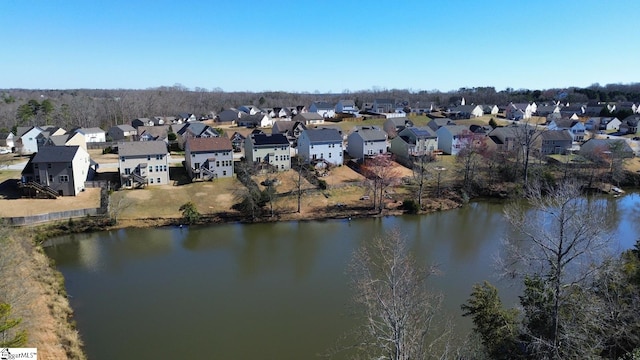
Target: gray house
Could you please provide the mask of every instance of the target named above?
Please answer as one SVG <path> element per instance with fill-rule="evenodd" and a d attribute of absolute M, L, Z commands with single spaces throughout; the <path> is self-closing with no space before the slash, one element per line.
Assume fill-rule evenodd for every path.
<path fill-rule="evenodd" d="M 224 177 L 233 177 L 233 147 L 231 141 L 225 137 L 203 137 L 199 138 L 193 137 L 188 137 L 185 143 L 185 167 L 192 180 L 209 180 Z"/>
<path fill-rule="evenodd" d="M 119 141 L 127 139 L 131 139 L 137 135 L 137 130 L 133 126 L 126 124 L 120 125 L 112 126 L 107 132 L 108 137 L 113 141 Z"/>
<path fill-rule="evenodd" d="M 369 157 L 381 154 L 386 154 L 388 147 L 388 136 L 383 130 L 376 126 L 356 126 L 347 138 L 347 151 L 350 156 L 358 161 L 363 161 L 365 157 Z"/>
<path fill-rule="evenodd" d="M 570 148 L 571 150 L 573 140 L 569 130 L 549 130 L 545 131 L 541 131 L 537 137 L 534 138 L 533 147 L 540 155 L 565 154 Z"/>
<path fill-rule="evenodd" d="M 168 160 L 169 154 L 166 143 L 162 141 L 141 141 L 137 142 L 124 142 L 118 143 L 119 163 L 119 170 L 121 183 L 121 187 L 128 188 L 140 187 L 148 185 L 167 185 L 170 183 L 169 176 L 169 167 Z"/>
<path fill-rule="evenodd" d="M 47 146 L 37 153 L 30 159 L 22 173 L 22 186 L 25 191 L 35 195 L 43 194 L 50 197 L 61 196 L 75 196 L 85 189 L 85 182 L 91 179 L 95 173 L 95 164 L 92 164 L 90 157 L 86 150 L 79 146 Z"/>
<path fill-rule="evenodd" d="M 339 131 L 333 128 L 323 128 L 319 129 L 307 129 L 302 132 L 298 140 L 298 154 L 306 161 L 323 160 L 328 163 L 339 165 L 343 165 L 343 157 L 342 136 Z"/>
<path fill-rule="evenodd" d="M 409 159 L 415 156 L 430 155 L 438 149 L 438 141 L 436 133 L 430 127 L 407 127 L 398 133 L 398 136 L 390 141 L 390 152 L 397 156 L 404 159 Z"/>

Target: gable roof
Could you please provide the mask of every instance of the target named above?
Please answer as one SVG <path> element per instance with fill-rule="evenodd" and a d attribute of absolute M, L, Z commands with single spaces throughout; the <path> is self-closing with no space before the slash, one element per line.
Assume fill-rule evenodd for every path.
<path fill-rule="evenodd" d="M 300 119 L 297 117 L 302 117 L 305 121 L 318 120 L 324 120 L 324 118 L 319 114 L 315 112 L 308 112 L 304 113 L 301 113 L 295 116 L 294 119 L 295 120 Z"/>
<path fill-rule="evenodd" d="M 311 143 L 315 143 L 338 142 L 342 142 L 342 137 L 336 129 L 332 128 L 320 128 L 316 129 L 307 129 L 303 131 L 306 133 Z"/>
<path fill-rule="evenodd" d="M 289 142 L 285 135 L 281 134 L 266 134 L 263 133 L 259 134 L 252 134 L 251 137 L 252 142 L 257 146 L 264 146 L 283 145 L 290 146 Z"/>
<path fill-rule="evenodd" d="M 438 132 L 443 131 L 445 131 L 441 129 L 445 129 L 454 136 L 460 135 L 461 134 L 465 132 L 470 132 L 470 130 L 468 126 L 456 125 L 446 125 L 441 127 L 438 130 Z"/>
<path fill-rule="evenodd" d="M 362 139 L 366 141 L 383 141 L 387 140 L 387 136 L 385 132 L 378 127 L 374 126 L 356 126 L 352 134 L 358 133 Z"/>
<path fill-rule="evenodd" d="M 327 102 L 321 101 L 315 101 L 317 102 L 313 102 L 312 105 L 315 105 L 316 109 L 319 110 L 333 110 L 334 108 L 334 106 Z"/>
<path fill-rule="evenodd" d="M 436 134 L 431 128 L 427 127 L 408 127 L 403 130 L 402 130 L 401 134 L 406 134 L 407 132 L 411 132 L 415 137 L 419 139 L 422 138 L 436 138 L 437 136 Z"/>
<path fill-rule="evenodd" d="M 576 124 L 580 121 L 567 118 L 563 118 L 554 120 L 553 121 L 559 129 L 560 128 L 564 128 L 569 129 L 576 125 Z"/>
<path fill-rule="evenodd" d="M 167 154 L 168 152 L 166 143 L 162 141 L 138 141 L 136 142 L 122 142 L 118 144 L 118 152 L 120 156 L 142 156 L 146 155 Z"/>
<path fill-rule="evenodd" d="M 128 124 L 120 124 L 122 125 L 118 125 L 111 127 L 114 128 L 118 128 L 124 132 L 129 132 L 137 130 L 132 126 Z"/>
<path fill-rule="evenodd" d="M 553 141 L 566 141 L 571 142 L 572 140 L 571 134 L 566 130 L 549 130 L 545 131 L 542 131 L 540 134 L 542 140 Z"/>
<path fill-rule="evenodd" d="M 342 105 L 344 107 L 355 107 L 355 101 L 353 100 L 340 100 L 338 103 Z"/>
<path fill-rule="evenodd" d="M 100 128 L 96 127 L 92 127 L 90 128 L 80 128 L 75 130 L 75 132 L 78 132 L 82 134 L 96 134 L 105 133 L 105 131 Z"/>
<path fill-rule="evenodd" d="M 621 148 L 621 152 L 626 154 L 633 155 L 633 150 L 625 140 L 621 139 L 596 139 L 592 138 L 583 143 L 580 148 L 580 153 L 585 154 L 592 153 L 599 149 L 607 150 L 616 145 L 620 143 Z"/>
<path fill-rule="evenodd" d="M 36 153 L 32 160 L 33 163 L 51 163 L 62 162 L 66 163 L 72 161 L 78 151 L 79 146 L 46 146 Z"/>
<path fill-rule="evenodd" d="M 227 151 L 232 151 L 233 147 L 230 140 L 225 137 L 211 137 L 207 138 L 187 138 L 185 145 L 185 148 L 187 148 L 192 152 L 204 152 Z"/>

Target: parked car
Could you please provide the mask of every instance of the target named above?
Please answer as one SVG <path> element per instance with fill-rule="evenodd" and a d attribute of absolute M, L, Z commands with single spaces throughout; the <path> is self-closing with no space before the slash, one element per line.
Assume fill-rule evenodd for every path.
<path fill-rule="evenodd" d="M 7 154 L 11 153 L 11 150 L 6 148 L 0 148 L 0 154 Z"/>

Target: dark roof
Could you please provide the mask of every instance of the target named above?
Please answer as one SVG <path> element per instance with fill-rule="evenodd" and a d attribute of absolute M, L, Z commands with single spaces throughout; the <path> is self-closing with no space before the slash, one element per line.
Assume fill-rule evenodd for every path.
<path fill-rule="evenodd" d="M 316 143 L 337 142 L 342 142 L 342 137 L 339 132 L 335 129 L 327 128 L 323 128 L 319 129 L 308 129 L 304 131 L 307 135 L 311 143 Z"/>
<path fill-rule="evenodd" d="M 438 136 L 436 134 L 431 128 L 427 127 L 408 127 L 402 132 L 404 133 L 408 131 L 412 132 L 415 136 L 417 138 L 434 138 Z"/>
<path fill-rule="evenodd" d="M 281 134 L 252 134 L 251 137 L 253 143 L 257 146 L 282 145 L 289 145 L 289 142 L 285 135 Z"/>
<path fill-rule="evenodd" d="M 46 146 L 41 149 L 36 154 L 32 160 L 33 163 L 46 163 L 65 162 L 63 163 L 71 162 L 75 156 L 80 146 Z"/>

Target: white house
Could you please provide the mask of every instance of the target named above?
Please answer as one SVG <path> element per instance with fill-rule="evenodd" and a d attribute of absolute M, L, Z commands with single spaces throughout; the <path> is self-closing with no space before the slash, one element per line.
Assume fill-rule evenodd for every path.
<path fill-rule="evenodd" d="M 90 128 L 80 128 L 74 131 L 83 135 L 84 135 L 86 143 L 97 143 L 106 142 L 106 135 L 105 131 L 101 129 L 96 127 Z"/>
<path fill-rule="evenodd" d="M 353 100 L 339 100 L 335 107 L 335 113 L 350 114 L 354 114 L 358 113 L 359 109 L 358 108 Z"/>
<path fill-rule="evenodd" d="M 510 103 L 505 110 L 505 115 L 507 119 L 512 120 L 530 119 L 537 110 L 537 105 L 534 103 Z"/>
<path fill-rule="evenodd" d="M 268 134 L 260 133 L 258 134 L 253 134 L 245 140 L 245 157 L 248 162 L 259 164 L 268 164 L 281 171 L 287 170 L 291 168 L 291 161 L 290 144 L 286 136 L 282 134 Z"/>
<path fill-rule="evenodd" d="M 335 128 L 323 128 L 319 129 L 307 129 L 302 132 L 298 139 L 298 154 L 307 162 L 312 162 L 315 160 L 322 160 L 335 165 L 343 165 L 343 159 L 342 135 Z"/>
<path fill-rule="evenodd" d="M 453 155 L 457 155 L 463 145 L 463 142 L 465 138 L 471 135 L 471 132 L 467 126 L 455 125 L 446 125 L 439 128 L 436 132 L 437 137 L 438 141 L 438 148 L 447 154 Z"/>
<path fill-rule="evenodd" d="M 30 127 L 17 127 L 17 139 L 15 142 L 16 152 L 25 155 L 35 153 L 38 151 L 38 147 L 37 138 L 43 131 L 40 127 L 34 126 Z"/>
<path fill-rule="evenodd" d="M 118 143 L 119 165 L 119 172 L 122 187 L 127 188 L 141 187 L 148 185 L 168 185 L 170 182 L 167 144 L 163 141 L 138 141 L 136 142 L 124 142 Z"/>
<path fill-rule="evenodd" d="M 185 143 L 185 167 L 192 180 L 207 180 L 224 177 L 233 177 L 233 147 L 231 141 L 225 137 L 212 137 L 202 138 L 188 137 Z"/>
<path fill-rule="evenodd" d="M 310 105 L 309 109 L 309 113 L 316 113 L 322 117 L 325 118 L 331 118 L 335 117 L 335 106 L 329 103 L 325 102 L 314 102 Z"/>
<path fill-rule="evenodd" d="M 566 119 L 555 119 L 550 122 L 547 127 L 550 130 L 568 130 L 574 142 L 579 142 L 584 140 L 585 134 L 586 129 L 585 124 L 578 120 Z"/>
<path fill-rule="evenodd" d="M 388 136 L 382 129 L 376 126 L 356 126 L 347 138 L 347 151 L 350 156 L 359 161 L 363 161 L 365 157 L 368 157 L 387 153 L 388 145 Z"/>
<path fill-rule="evenodd" d="M 15 147 L 15 143 L 14 138 L 15 140 L 15 136 L 12 131 L 7 133 L 0 133 L 0 147 L 4 147 L 10 149 L 14 148 Z"/>

